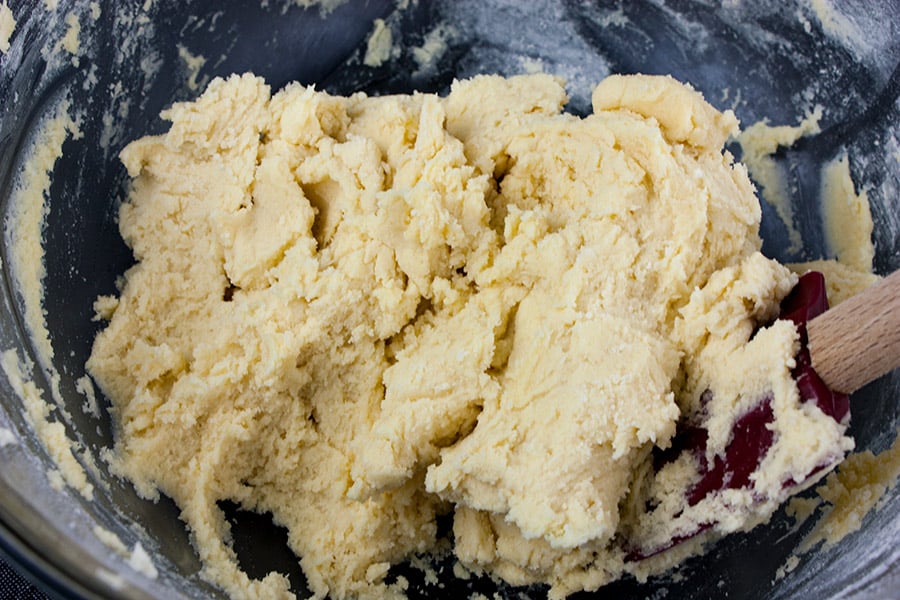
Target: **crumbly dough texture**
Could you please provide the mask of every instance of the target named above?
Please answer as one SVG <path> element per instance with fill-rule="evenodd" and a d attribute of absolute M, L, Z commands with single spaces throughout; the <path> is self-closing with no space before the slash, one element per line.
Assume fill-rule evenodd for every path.
<path fill-rule="evenodd" d="M 336 97 L 294 84 L 273 95 L 263 80 L 247 75 L 215 80 L 196 102 L 177 104 L 163 114 L 172 124 L 167 134 L 134 141 L 121 153 L 134 185 L 120 212 L 121 233 L 136 257 L 118 299 L 102 298 L 96 307 L 110 322 L 97 337 L 88 368 L 112 404 L 118 434 L 110 462 L 147 497 L 167 494 L 179 505 L 209 578 L 237 598 L 289 596 L 287 580 L 278 574 L 251 581 L 237 565 L 218 500 L 230 499 L 251 510 L 270 511 L 283 526 L 317 597 L 378 597 L 391 591 L 384 580 L 390 564 L 436 548 L 436 514 L 453 513 L 455 553 L 464 567 L 518 583 L 549 582 L 553 598 L 603 585 L 629 571 L 643 577 L 679 556 L 627 563 L 622 540 L 663 541 L 715 516 L 717 535 L 765 521 L 783 497 L 784 483 L 838 460 L 850 446 L 843 427 L 800 399 L 790 374 L 798 341 L 793 325 L 773 319 L 797 276 L 759 252 L 760 207 L 745 169 L 721 148 L 738 127 L 734 114 L 717 112 L 696 92 L 668 77 L 612 76 L 593 91 L 593 114 L 583 119 L 560 112 L 567 99 L 561 80 L 542 74 L 509 78 L 482 76 L 454 83 L 448 96 Z M 651 451 L 669 445 L 681 415 L 709 410 L 709 460 L 728 443 L 733 420 L 767 395 L 773 398 L 775 442 L 751 488 L 714 494 L 671 522 L 656 522 L 641 509 L 647 501 L 680 503 L 697 470 L 688 456 L 653 475 Z"/>

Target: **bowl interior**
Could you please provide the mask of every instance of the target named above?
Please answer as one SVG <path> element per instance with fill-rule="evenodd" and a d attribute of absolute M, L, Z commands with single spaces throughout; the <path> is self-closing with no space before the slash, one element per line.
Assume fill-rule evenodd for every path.
<path fill-rule="evenodd" d="M 53 465 L 24 418 L 22 403 L 7 378 L 0 376 L 0 426 L 15 432 L 21 443 L 0 448 L 5 465 L 0 472 L 0 532 L 4 551 L 40 574 L 49 586 L 88 595 L 128 592 L 135 597 L 189 597 L 221 595 L 196 576 L 200 567 L 174 505 L 164 498 L 155 504 L 139 498 L 128 483 L 110 475 L 100 452 L 113 441 L 110 422 L 86 413 L 76 387 L 100 324 L 92 319 L 97 295 L 116 293 L 116 279 L 134 260 L 118 234 L 115 213 L 127 190 L 126 172 L 115 156 L 126 142 L 166 128 L 157 114 L 173 101 L 191 99 L 212 76 L 251 71 L 266 78 L 274 90 L 294 80 L 336 93 L 446 92 L 452 80 L 486 72 L 510 75 L 539 69 L 568 78 L 572 113 L 588 113 L 591 86 L 610 73 L 668 73 L 697 87 L 717 108 L 732 108 L 745 125 L 765 118 L 774 123 L 797 124 L 815 105 L 823 106 L 822 133 L 776 154 L 792 194 L 804 249 L 789 253 L 785 228 L 770 206 L 763 203 L 764 252 L 788 262 L 825 257 L 818 187 L 820 165 L 847 151 L 857 187 L 867 190 L 875 222 L 876 272 L 884 274 L 900 268 L 900 102 L 900 3 L 890 0 L 862 4 L 852 1 L 826 15 L 810 10 L 804 2 L 729 3 L 716 9 L 701 3 L 542 1 L 527 3 L 465 0 L 413 3 L 401 10 L 391 1 L 350 2 L 327 9 L 274 1 L 257 5 L 228 0 L 216 3 L 186 2 L 175 8 L 106 2 L 95 19 L 89 2 L 62 2 L 55 13 L 36 1 L 10 2 L 19 20 L 11 51 L 0 63 L 0 208 L 8 225 L 18 179 L 43 120 L 65 96 L 78 111 L 81 136 L 65 143 L 46 196 L 44 309 L 54 351 L 52 369 L 41 363 L 24 324 L 24 304 L 12 281 L 8 230 L 0 250 L 3 264 L 1 349 L 13 349 L 36 364 L 33 380 L 49 401 L 51 372 L 58 372 L 65 413 L 54 415 L 95 462 L 95 501 L 87 502 L 76 493 L 51 489 L 44 472 Z M 862 529 L 836 547 L 804 557 L 795 571 L 775 582 L 776 573 L 812 524 L 797 528 L 782 513 L 752 533 L 724 539 L 707 555 L 687 561 L 679 578 L 618 582 L 590 597 L 821 597 L 842 590 L 887 590 L 897 582 L 900 495 L 895 489 L 879 510 L 867 516 Z M 267 518 L 225 503 L 242 567 L 257 578 L 274 569 L 288 574 L 296 591 L 305 592 L 303 576 L 281 530 Z M 890 445 L 900 423 L 900 377 L 896 373 L 865 388 L 854 397 L 851 431 L 859 449 L 881 450 Z M 410 596 L 457 596 L 462 592 L 517 594 L 486 579 L 455 580 L 449 558 L 437 569 L 442 588 L 429 585 L 415 568 L 396 568 L 411 581 Z M 133 573 L 93 535 L 97 525 L 116 533 L 130 548 L 139 541 L 152 555 L 160 574 L 155 581 Z M 362 62 L 375 18 L 383 18 L 392 31 L 396 50 L 386 63 L 372 68 Z M 78 65 L 63 51 L 47 52 L 66 31 L 65 14 L 78 14 L 81 25 Z M 426 62 L 414 50 L 436 40 L 439 52 Z"/>

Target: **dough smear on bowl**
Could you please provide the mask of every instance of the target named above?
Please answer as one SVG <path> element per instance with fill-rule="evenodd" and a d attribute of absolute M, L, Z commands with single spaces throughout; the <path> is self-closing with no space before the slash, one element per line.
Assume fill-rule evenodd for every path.
<path fill-rule="evenodd" d="M 172 122 L 167 134 L 135 140 L 120 154 L 134 182 L 120 213 L 121 234 L 136 256 L 117 298 L 101 298 L 96 306 L 109 325 L 97 336 L 88 367 L 111 402 L 118 435 L 109 461 L 149 499 L 165 493 L 178 504 L 204 566 L 204 576 L 236 598 L 287 596 L 289 582 L 278 573 L 253 581 L 239 568 L 218 501 L 228 499 L 251 511 L 269 512 L 284 527 L 315 595 L 341 598 L 385 595 L 389 565 L 437 548 L 436 515 L 453 513 L 455 554 L 464 566 L 518 584 L 547 582 L 553 598 L 668 566 L 670 560 L 628 562 L 625 538 L 665 541 L 714 512 L 719 534 L 765 521 L 777 504 L 762 503 L 751 519 L 729 519 L 729 508 L 778 494 L 786 473 L 799 482 L 852 447 L 842 425 L 801 400 L 790 373 L 799 338 L 792 323 L 774 320 L 797 275 L 760 253 L 760 206 L 746 172 L 722 147 L 739 126 L 732 112 L 719 113 L 692 89 L 666 77 L 612 76 L 593 91 L 593 115 L 581 118 L 561 112 L 567 99 L 561 80 L 542 74 L 509 78 L 482 76 L 454 83 L 448 96 L 337 97 L 295 84 L 275 93 L 250 74 L 214 80 L 196 102 L 176 104 L 162 115 Z M 765 396 L 772 401 L 774 441 L 758 475 L 747 490 L 728 490 L 684 513 L 678 523 L 656 522 L 640 509 L 651 493 L 655 502 L 682 502 L 693 472 L 680 462 L 654 476 L 652 451 L 669 447 L 681 415 L 709 410 L 707 455 L 711 459 L 727 445 L 734 420 Z"/>

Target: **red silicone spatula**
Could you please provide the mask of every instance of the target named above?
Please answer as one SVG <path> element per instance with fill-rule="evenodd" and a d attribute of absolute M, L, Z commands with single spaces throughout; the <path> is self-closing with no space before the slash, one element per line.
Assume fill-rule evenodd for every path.
<path fill-rule="evenodd" d="M 800 331 L 801 347 L 793 373 L 803 402 L 813 402 L 827 415 L 839 422 L 849 419 L 848 395 L 873 380 L 900 366 L 900 270 L 833 309 L 828 310 L 824 278 L 819 272 L 810 272 L 801 277 L 791 294 L 782 302 L 780 318 L 792 320 Z M 740 490 L 751 485 L 751 476 L 758 469 L 773 441 L 773 432 L 767 427 L 774 419 L 770 398 L 764 398 L 733 423 L 731 440 L 724 451 L 709 464 L 706 459 L 707 431 L 700 425 L 686 425 L 680 428 L 671 448 L 656 459 L 657 470 L 684 453 L 690 453 L 695 457 L 699 476 L 685 493 L 686 506 L 694 506 L 710 495 L 730 490 Z M 664 551 L 715 526 L 716 520 L 707 521 L 665 542 L 648 544 L 626 542 L 629 560 L 640 560 Z M 785 496 L 824 474 L 822 470 L 833 465 L 824 465 L 808 474 L 805 481 L 784 481 Z M 674 519 L 681 508 L 667 507 Z"/>

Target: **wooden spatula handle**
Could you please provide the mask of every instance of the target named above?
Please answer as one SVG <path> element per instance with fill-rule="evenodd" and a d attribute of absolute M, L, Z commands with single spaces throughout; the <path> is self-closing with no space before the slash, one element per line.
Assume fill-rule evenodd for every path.
<path fill-rule="evenodd" d="M 847 394 L 854 392 L 873 380 L 900 366 L 900 270 L 807 323 L 808 345 L 813 367 L 830 389 Z"/>

